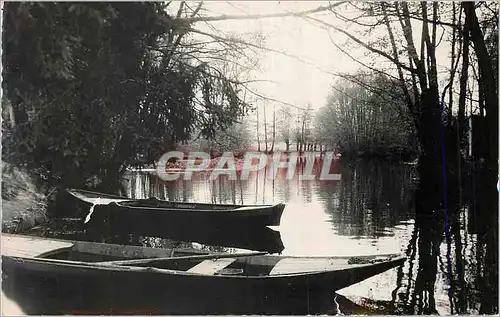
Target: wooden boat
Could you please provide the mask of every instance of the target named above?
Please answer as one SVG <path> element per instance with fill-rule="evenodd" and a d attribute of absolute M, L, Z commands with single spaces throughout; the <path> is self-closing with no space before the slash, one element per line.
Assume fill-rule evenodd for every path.
<path fill-rule="evenodd" d="M 127 219 L 132 222 L 148 226 L 160 223 L 177 227 L 181 225 L 194 225 L 198 224 L 219 227 L 241 224 L 256 226 L 279 226 L 285 205 L 281 203 L 273 205 L 243 205 L 175 202 L 169 202 L 152 197 L 148 199 L 132 199 L 119 196 L 74 189 L 68 189 L 67 193 L 78 200 L 82 206 L 88 208 L 84 217 L 89 217 L 90 208 L 94 206 L 93 212 L 90 218 L 105 216 L 109 221 Z"/>
<path fill-rule="evenodd" d="M 360 257 L 295 257 L 266 255 L 262 253 L 240 254 L 199 254 L 186 256 L 186 250 L 182 251 L 110 245 L 48 239 L 2 234 L 2 270 L 7 276 L 7 281 L 15 281 L 24 276 L 26 280 L 33 281 L 40 277 L 55 280 L 51 289 L 44 289 L 43 294 L 55 293 L 51 301 L 66 306 L 59 309 L 62 313 L 92 307 L 102 313 L 110 305 L 131 308 L 134 304 L 141 303 L 161 314 L 174 313 L 214 313 L 209 307 L 217 307 L 226 313 L 283 313 L 293 308 L 294 313 L 304 312 L 310 313 L 311 302 L 320 298 L 320 294 L 332 295 L 333 291 L 343 288 L 403 264 L 405 259 L 396 255 Z M 183 310 L 179 308 L 179 303 L 184 303 Z"/>

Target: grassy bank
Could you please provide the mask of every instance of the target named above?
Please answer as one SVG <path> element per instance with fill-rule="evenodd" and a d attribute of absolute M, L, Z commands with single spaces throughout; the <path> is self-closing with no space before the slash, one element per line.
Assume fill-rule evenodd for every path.
<path fill-rule="evenodd" d="M 38 191 L 33 180 L 27 173 L 2 161 L 2 232 L 19 233 L 27 231 L 40 224 L 46 222 L 47 199 L 44 194 Z"/>

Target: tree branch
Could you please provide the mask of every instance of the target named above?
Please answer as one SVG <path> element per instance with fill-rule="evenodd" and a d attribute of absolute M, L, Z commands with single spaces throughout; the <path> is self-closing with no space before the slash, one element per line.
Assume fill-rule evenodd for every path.
<path fill-rule="evenodd" d="M 304 17 L 305 19 L 309 19 L 315 21 L 331 28 L 347 36 L 354 41 L 372 52 L 384 57 L 392 62 L 397 65 L 399 65 L 404 69 L 412 73 L 417 71 L 417 70 L 409 67 L 397 61 L 392 57 L 388 54 L 378 49 L 372 47 L 348 32 L 333 25 L 324 21 L 315 18 L 309 17 Z"/>
<path fill-rule="evenodd" d="M 268 14 L 240 15 L 224 15 L 208 17 L 195 17 L 180 19 L 188 23 L 205 22 L 209 22 L 231 20 L 251 20 L 269 18 L 292 17 L 301 17 L 316 13 L 330 10 L 345 3 L 346 2 L 342 1 L 326 6 L 320 6 L 314 9 L 307 10 L 295 12 L 291 12 Z"/>
<path fill-rule="evenodd" d="M 386 5 L 383 1 L 381 4 L 384 15 L 384 22 L 387 28 L 392 48 L 393 52 L 394 59 L 398 62 L 398 64 L 396 64 L 400 83 L 402 89 L 405 96 L 406 101 L 411 114 L 415 116 L 416 114 L 412 100 L 405 82 L 403 73 L 402 69 L 399 65 L 399 61 L 398 53 L 393 32 L 386 12 Z"/>

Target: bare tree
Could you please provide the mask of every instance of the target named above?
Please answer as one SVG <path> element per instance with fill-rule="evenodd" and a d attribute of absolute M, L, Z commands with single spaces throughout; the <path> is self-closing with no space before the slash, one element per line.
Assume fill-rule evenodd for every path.
<path fill-rule="evenodd" d="M 272 143 L 270 151 L 272 153 L 274 152 L 274 148 L 276 139 L 276 107 L 274 103 L 273 106 L 273 118 L 272 135 Z"/>
<path fill-rule="evenodd" d="M 259 117 L 259 108 L 257 105 L 256 110 L 256 118 L 257 116 L 256 129 L 257 137 L 258 149 L 259 153 L 261 150 L 260 138 L 259 129 L 260 124 Z"/>
<path fill-rule="evenodd" d="M 264 110 L 263 114 L 264 124 L 264 134 L 265 148 L 265 152 L 268 153 L 268 139 L 267 126 L 267 122 L 266 117 L 267 107 L 265 107 Z M 267 106 L 267 103 L 266 104 Z"/>
<path fill-rule="evenodd" d="M 301 129 L 300 130 L 301 124 L 301 120 L 300 115 L 297 115 L 296 118 L 294 136 L 294 140 L 296 143 L 296 151 L 299 152 L 301 151 Z"/>
<path fill-rule="evenodd" d="M 310 146 L 311 126 L 313 115 L 313 110 L 311 104 L 308 104 L 305 110 L 302 111 L 300 121 L 301 119 L 300 128 L 300 147 L 299 152 L 310 150 Z"/>
<path fill-rule="evenodd" d="M 282 106 L 279 111 L 280 118 L 278 119 L 279 127 L 279 134 L 280 138 L 285 144 L 287 153 L 289 150 L 292 138 L 292 114 L 289 106 Z"/>

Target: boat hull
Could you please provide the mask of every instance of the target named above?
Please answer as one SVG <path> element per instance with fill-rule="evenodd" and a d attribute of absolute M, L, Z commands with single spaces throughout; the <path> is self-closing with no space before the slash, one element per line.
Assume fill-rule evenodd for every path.
<path fill-rule="evenodd" d="M 192 249 L 167 249 L 96 243 L 2 234 L 2 286 L 7 296 L 17 302 L 27 314 L 163 314 L 301 314 L 324 313 L 331 301 L 333 292 L 402 264 L 405 259 L 394 255 L 355 257 L 289 257 L 240 254 L 208 254 L 204 251 Z M 232 261 L 212 262 L 214 258 L 240 258 L 239 262 Z M 117 260 L 122 262 L 104 263 L 98 262 Z"/>
<path fill-rule="evenodd" d="M 194 204 L 177 202 L 173 203 L 155 199 L 136 200 L 113 195 L 103 194 L 79 190 L 68 190 L 71 200 L 66 197 L 62 200 L 66 210 L 70 209 L 71 201 L 76 202 L 76 212 L 72 215 L 85 219 L 93 205 L 94 197 L 101 197 L 106 199 L 106 204 L 99 204 L 94 206 L 94 211 L 91 216 L 90 221 L 101 223 L 104 220 L 134 223 L 142 227 L 156 226 L 160 223 L 167 227 L 174 228 L 187 225 L 200 226 L 210 226 L 214 228 L 243 225 L 250 226 L 279 226 L 285 206 L 284 204 L 266 205 L 250 205 Z M 200 206 L 195 208 L 189 208 L 190 204 Z M 169 207 L 173 204 L 178 206 Z M 222 211 L 221 208 L 228 208 Z M 151 207 L 155 205 L 159 207 Z"/>
<path fill-rule="evenodd" d="M 139 272 L 134 272 L 113 267 L 104 269 L 92 264 L 84 265 L 48 262 L 43 259 L 24 259 L 2 256 L 2 268 L 7 277 L 3 282 L 9 284 L 21 280 L 38 285 L 44 285 L 42 297 L 46 302 L 57 303 L 50 308 L 58 313 L 74 313 L 92 310 L 98 312 L 127 313 L 123 310 L 149 309 L 155 314 L 308 314 L 324 310 L 330 303 L 334 291 L 358 282 L 396 266 L 394 262 L 385 262 L 370 266 L 362 266 L 346 270 L 317 272 L 293 275 L 252 277 L 214 276 L 178 273 L 165 274 L 146 268 Z"/>
<path fill-rule="evenodd" d="M 132 223 L 138 227 L 145 228 L 158 226 L 160 224 L 166 229 L 178 229 L 179 227 L 198 226 L 207 226 L 213 228 L 225 228 L 244 225 L 252 227 L 279 226 L 282 214 L 284 209 L 284 205 L 278 205 L 264 208 L 258 211 L 237 211 L 229 212 L 223 211 L 191 210 L 187 211 L 181 210 L 162 208 L 128 208 L 113 203 L 109 205 L 97 205 L 91 217 L 89 223 L 96 223 L 101 224 L 104 222 L 111 224 L 116 223 L 120 224 L 125 222 Z"/>

